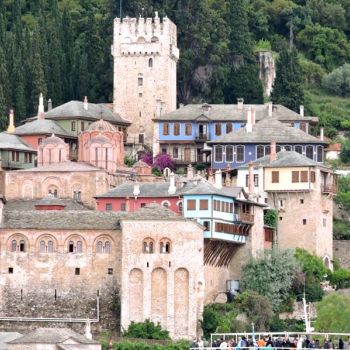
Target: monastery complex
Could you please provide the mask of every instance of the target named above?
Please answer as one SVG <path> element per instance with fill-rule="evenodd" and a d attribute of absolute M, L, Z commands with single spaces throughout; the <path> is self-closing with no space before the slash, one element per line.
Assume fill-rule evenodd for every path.
<path fill-rule="evenodd" d="M 0 134 L 0 323 L 3 330 L 33 329 L 45 325 L 54 326 L 60 322 L 80 332 L 88 322 L 95 333 L 107 329 L 126 330 L 132 321 L 140 322 L 148 318 L 161 324 L 174 339 L 196 337 L 200 332 L 200 322 L 204 305 L 213 302 L 221 302 L 238 292 L 242 267 L 249 259 L 274 246 L 283 249 L 301 247 L 322 258 L 327 268 L 332 268 L 333 254 L 333 197 L 336 192 L 336 178 L 332 169 L 324 164 L 328 145 L 322 132 L 317 137 L 310 134 L 311 127 L 318 124 L 318 117 L 304 115 L 304 107 L 297 113 L 281 105 L 246 105 L 241 98 L 233 105 L 192 104 L 178 107 L 176 100 L 176 65 L 180 55 L 177 45 L 176 25 L 167 18 L 160 19 L 156 13 L 155 18 L 115 18 L 112 51 L 114 62 L 113 104 L 89 103 L 87 96 L 83 101 L 71 101 L 53 108 L 51 101 L 45 109 L 43 95 L 39 97 L 38 114 L 17 126 L 14 111 L 10 113 L 8 130 Z M 164 176 L 154 175 L 150 166 L 140 159 L 152 150 L 154 155 L 169 154 L 185 175 L 174 174 L 170 169 L 164 169 Z M 264 219 L 267 210 L 276 210 L 277 226 L 268 226 Z M 124 164 L 125 155 L 137 162 L 131 167 Z"/>

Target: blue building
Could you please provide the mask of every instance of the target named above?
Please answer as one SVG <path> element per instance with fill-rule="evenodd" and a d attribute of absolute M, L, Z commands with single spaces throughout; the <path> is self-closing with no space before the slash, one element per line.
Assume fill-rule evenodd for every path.
<path fill-rule="evenodd" d="M 296 128 L 308 133 L 311 125 L 317 124 L 318 119 L 314 117 L 305 117 L 301 107 L 301 115 L 283 106 L 279 105 L 274 106 L 270 103 L 265 105 L 244 105 L 242 100 L 235 105 L 216 104 L 212 105 L 206 104 L 190 104 L 154 119 L 154 154 L 163 153 L 170 154 L 177 164 L 183 164 L 195 163 L 199 162 L 210 163 L 210 158 L 207 153 L 202 152 L 207 142 L 219 140 L 222 137 L 240 129 L 247 124 L 248 121 L 254 123 L 269 117 L 272 117 L 284 123 L 291 124 Z"/>
<path fill-rule="evenodd" d="M 247 125 L 236 132 L 232 132 L 214 141 L 207 142 L 211 147 L 211 164 L 213 169 L 225 169 L 229 168 L 233 169 L 270 154 L 271 150 L 270 145 L 272 141 L 276 141 L 276 153 L 283 149 L 287 151 L 294 151 L 307 157 L 319 163 L 324 162 L 324 149 L 327 142 L 311 135 L 299 129 L 292 127 L 273 118 L 266 118 L 253 125 Z"/>

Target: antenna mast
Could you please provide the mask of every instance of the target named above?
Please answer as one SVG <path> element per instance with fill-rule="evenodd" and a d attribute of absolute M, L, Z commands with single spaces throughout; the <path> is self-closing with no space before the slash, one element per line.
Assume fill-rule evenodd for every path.
<path fill-rule="evenodd" d="M 118 1 L 120 2 L 120 20 L 122 20 L 122 0 Z"/>

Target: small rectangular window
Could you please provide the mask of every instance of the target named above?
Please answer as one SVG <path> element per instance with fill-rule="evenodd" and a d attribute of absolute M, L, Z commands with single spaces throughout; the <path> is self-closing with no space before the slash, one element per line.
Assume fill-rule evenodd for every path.
<path fill-rule="evenodd" d="M 233 123 L 229 122 L 227 123 L 226 124 L 226 133 L 230 133 L 232 130 L 232 124 Z"/>
<path fill-rule="evenodd" d="M 186 123 L 185 128 L 185 135 L 187 136 L 191 136 L 192 134 L 192 125 L 190 123 Z"/>
<path fill-rule="evenodd" d="M 300 204 L 304 204 L 304 199 L 300 199 Z"/>
<path fill-rule="evenodd" d="M 187 210 L 196 210 L 196 200 L 187 200 Z"/>
<path fill-rule="evenodd" d="M 108 272 L 107 270 L 108 275 L 113 275 L 113 268 L 108 268 Z"/>
<path fill-rule="evenodd" d="M 138 77 L 138 86 L 143 86 L 143 77 Z"/>
<path fill-rule="evenodd" d="M 142 203 L 140 204 L 141 208 L 144 208 L 146 205 L 146 203 Z"/>
<path fill-rule="evenodd" d="M 303 219 L 303 225 L 306 225 L 307 224 L 307 220 L 305 219 Z"/>
<path fill-rule="evenodd" d="M 323 218 L 323 227 L 326 227 L 326 218 Z"/>
<path fill-rule="evenodd" d="M 71 123 L 71 131 L 75 131 L 76 129 L 76 123 L 77 122 L 73 121 Z"/>
<path fill-rule="evenodd" d="M 174 126 L 174 135 L 176 136 L 180 135 L 180 125 L 179 123 L 175 123 Z"/>
<path fill-rule="evenodd" d="M 162 147 L 161 152 L 163 154 L 167 154 L 167 148 L 166 147 Z"/>
<path fill-rule="evenodd" d="M 42 138 L 38 138 L 38 144 L 39 146 L 42 142 Z"/>
<path fill-rule="evenodd" d="M 200 200 L 200 210 L 208 210 L 208 200 Z"/>
<path fill-rule="evenodd" d="M 178 149 L 179 148 L 175 147 L 173 149 L 173 158 L 176 159 L 178 158 Z"/>
<path fill-rule="evenodd" d="M 142 97 L 142 93 L 139 93 L 139 97 L 141 98 Z"/>
<path fill-rule="evenodd" d="M 106 211 L 112 211 L 112 203 L 106 203 L 105 208 Z"/>
<path fill-rule="evenodd" d="M 14 271 L 13 267 L 9 267 L 8 269 L 8 273 L 11 274 L 13 274 Z"/>
<path fill-rule="evenodd" d="M 311 182 L 314 183 L 315 183 L 316 177 L 315 171 L 311 171 L 310 178 L 311 176 Z"/>
<path fill-rule="evenodd" d="M 299 181 L 299 171 L 292 171 L 292 183 L 298 183 Z"/>
<path fill-rule="evenodd" d="M 120 208 L 121 211 L 126 211 L 126 203 L 121 203 Z"/>
<path fill-rule="evenodd" d="M 216 123 L 215 126 L 215 134 L 216 136 L 220 136 L 221 134 L 221 125 L 220 123 Z"/>
<path fill-rule="evenodd" d="M 83 121 L 81 123 L 81 131 L 84 131 L 85 129 L 85 125 Z"/>
<path fill-rule="evenodd" d="M 259 186 L 259 175 L 258 174 L 254 174 L 254 186 L 257 187 Z"/>
<path fill-rule="evenodd" d="M 272 171 L 272 183 L 279 183 L 279 171 Z"/>
<path fill-rule="evenodd" d="M 203 227 L 204 226 L 206 231 L 209 231 L 210 229 L 210 221 L 204 221 L 203 223 Z"/>
<path fill-rule="evenodd" d="M 163 135 L 169 135 L 169 125 L 168 123 L 164 123 L 163 126 Z"/>
<path fill-rule="evenodd" d="M 80 275 L 80 268 L 75 268 L 75 275 Z"/>

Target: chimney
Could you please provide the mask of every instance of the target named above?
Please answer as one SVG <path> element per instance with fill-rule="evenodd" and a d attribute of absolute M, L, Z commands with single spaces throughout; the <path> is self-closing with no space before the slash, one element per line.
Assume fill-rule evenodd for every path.
<path fill-rule="evenodd" d="M 270 154 L 270 162 L 271 162 L 275 161 L 277 157 L 276 152 L 276 141 L 272 141 L 271 144 L 270 149 L 271 147 Z"/>
<path fill-rule="evenodd" d="M 254 126 L 256 121 L 256 111 L 253 107 L 251 117 L 252 118 L 251 121 L 252 126 Z"/>
<path fill-rule="evenodd" d="M 215 173 L 215 178 L 214 187 L 218 188 L 216 189 L 221 189 L 222 187 L 222 174 L 221 170 L 217 170 Z"/>
<path fill-rule="evenodd" d="M 304 106 L 302 105 L 300 105 L 300 116 L 303 117 L 304 117 Z"/>
<path fill-rule="evenodd" d="M 85 333 L 85 337 L 90 340 L 92 340 L 91 326 L 89 320 L 87 323 L 86 321 Z"/>
<path fill-rule="evenodd" d="M 7 130 L 7 132 L 11 134 L 15 131 L 14 118 L 14 110 L 12 109 L 10 109 L 9 116 L 9 124 Z"/>
<path fill-rule="evenodd" d="M 133 193 L 134 196 L 136 200 L 137 198 L 137 197 L 140 193 L 140 187 L 139 183 L 135 182 L 134 184 Z"/>
<path fill-rule="evenodd" d="M 239 110 L 243 110 L 244 100 L 243 98 L 238 98 L 237 101 L 237 109 Z"/>
<path fill-rule="evenodd" d="M 44 110 L 44 106 L 43 95 L 41 92 L 39 96 L 38 114 L 38 119 L 44 119 L 45 117 Z"/>
<path fill-rule="evenodd" d="M 158 11 L 155 11 L 155 19 L 158 19 L 159 18 L 158 13 Z"/>
<path fill-rule="evenodd" d="M 272 102 L 268 102 L 268 117 L 272 117 L 273 109 L 273 104 Z"/>
<path fill-rule="evenodd" d="M 253 194 L 254 192 L 254 167 L 252 162 L 249 163 L 248 181 L 248 190 L 249 194 Z"/>
<path fill-rule="evenodd" d="M 323 141 L 324 141 L 324 127 L 321 127 L 320 130 L 320 140 Z"/>
<path fill-rule="evenodd" d="M 83 106 L 84 110 L 86 110 L 87 112 L 88 108 L 88 99 L 86 95 L 84 98 L 84 101 Z"/>
<path fill-rule="evenodd" d="M 48 110 L 49 112 L 52 108 L 52 101 L 50 98 L 48 101 Z"/>
<path fill-rule="evenodd" d="M 168 191 L 169 194 L 175 194 L 175 193 L 177 189 L 175 183 L 175 175 L 172 171 L 169 177 L 170 181 Z"/>
<path fill-rule="evenodd" d="M 252 111 L 251 107 L 248 107 L 247 114 L 246 133 L 251 133 L 252 131 Z"/>
<path fill-rule="evenodd" d="M 193 168 L 191 164 L 189 164 L 187 168 L 187 179 L 189 179 L 189 180 L 193 178 L 194 177 L 194 173 Z"/>

